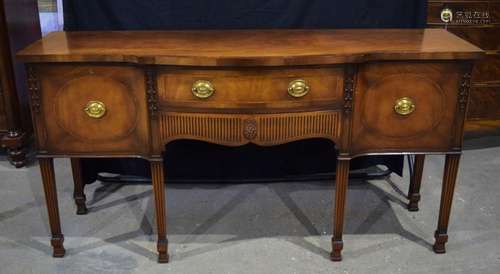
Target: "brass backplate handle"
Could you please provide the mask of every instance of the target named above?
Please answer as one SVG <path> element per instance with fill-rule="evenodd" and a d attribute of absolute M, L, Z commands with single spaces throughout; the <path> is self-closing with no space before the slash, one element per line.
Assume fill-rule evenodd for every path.
<path fill-rule="evenodd" d="M 90 117 L 96 119 L 102 118 L 106 113 L 106 107 L 104 103 L 99 101 L 89 101 L 84 109 L 85 113 Z"/>
<path fill-rule="evenodd" d="M 201 99 L 205 99 L 210 97 L 215 93 L 215 89 L 212 83 L 208 81 L 204 80 L 198 80 L 193 84 L 192 88 L 192 92 L 194 96 Z"/>
<path fill-rule="evenodd" d="M 449 8 L 444 8 L 441 12 L 440 16 L 442 21 L 445 23 L 449 23 L 452 22 L 453 18 L 453 11 Z"/>
<path fill-rule="evenodd" d="M 410 114 L 414 111 L 416 106 L 415 105 L 412 99 L 408 97 L 404 97 L 397 99 L 394 108 L 395 112 L 401 115 L 405 116 Z"/>
<path fill-rule="evenodd" d="M 298 98 L 305 96 L 309 91 L 310 88 L 305 80 L 299 79 L 295 80 L 294 80 L 289 83 L 288 90 L 289 95 L 293 97 Z"/>

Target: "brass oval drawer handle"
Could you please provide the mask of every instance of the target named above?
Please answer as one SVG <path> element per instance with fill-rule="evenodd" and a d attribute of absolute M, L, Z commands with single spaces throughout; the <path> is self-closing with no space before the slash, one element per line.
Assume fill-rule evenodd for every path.
<path fill-rule="evenodd" d="M 452 22 L 453 18 L 453 11 L 449 8 L 444 8 L 441 12 L 440 17 L 441 15 L 441 19 L 444 23 L 448 23 Z"/>
<path fill-rule="evenodd" d="M 106 108 L 105 104 L 99 101 L 89 101 L 84 109 L 85 113 L 90 117 L 96 119 L 102 118 L 106 113 Z"/>
<path fill-rule="evenodd" d="M 397 99 L 394 108 L 395 112 L 401 115 L 405 116 L 411 114 L 415 109 L 415 104 L 414 104 L 412 99 L 408 97 L 404 97 Z"/>
<path fill-rule="evenodd" d="M 294 80 L 289 83 L 288 90 L 289 95 L 296 98 L 299 98 L 304 96 L 309 92 L 310 88 L 305 80 L 299 79 L 295 80 Z"/>
<path fill-rule="evenodd" d="M 215 93 L 215 89 L 212 83 L 208 81 L 204 80 L 198 80 L 193 84 L 192 88 L 192 92 L 194 96 L 201 99 L 205 99 L 210 97 Z"/>

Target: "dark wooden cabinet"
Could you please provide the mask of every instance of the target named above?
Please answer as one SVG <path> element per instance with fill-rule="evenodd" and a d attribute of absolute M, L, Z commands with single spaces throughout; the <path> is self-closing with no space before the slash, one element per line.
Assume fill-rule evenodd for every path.
<path fill-rule="evenodd" d="M 26 146 L 28 145 L 32 134 L 27 96 L 27 90 L 25 80 L 25 73 L 24 66 L 15 60 L 15 52 L 21 48 L 36 40 L 41 37 L 37 4 L 35 0 L 0 0 L 0 138 L 2 145 L 7 151 L 9 161 L 17 167 L 22 167 L 25 163 Z"/>
<path fill-rule="evenodd" d="M 442 28 L 446 28 L 451 32 L 472 43 L 486 51 L 486 57 L 476 63 L 473 73 L 472 72 L 470 103 L 467 115 L 466 131 L 478 131 L 486 133 L 500 132 L 500 1 L 496 0 L 454 0 L 442 1 L 428 0 L 428 7 L 427 22 L 430 27 Z"/>

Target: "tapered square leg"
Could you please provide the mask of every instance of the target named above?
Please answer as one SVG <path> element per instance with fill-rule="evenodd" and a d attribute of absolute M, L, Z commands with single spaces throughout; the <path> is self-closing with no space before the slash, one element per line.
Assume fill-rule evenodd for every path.
<path fill-rule="evenodd" d="M 332 251 L 330 257 L 332 261 L 341 261 L 342 259 L 341 252 L 343 248 L 343 239 L 342 241 L 345 206 L 346 196 L 349 174 L 349 170 L 350 160 L 337 160 L 336 178 L 335 199 L 335 206 L 333 219 L 334 221 L 333 228 L 332 247 Z"/>
<path fill-rule="evenodd" d="M 64 237 L 61 231 L 59 212 L 56 187 L 54 170 L 52 158 L 40 158 L 39 161 L 44 190 L 48 212 L 50 227 L 52 236 L 51 240 L 51 244 L 53 248 L 53 257 L 63 257 L 65 254 L 65 250 L 63 245 Z"/>
<path fill-rule="evenodd" d="M 415 160 L 413 164 L 413 173 L 410 178 L 410 183 L 408 195 L 409 200 L 408 207 L 408 211 L 418 211 L 419 209 L 418 204 L 421 198 L 420 194 L 420 190 L 425 159 L 425 155 L 415 155 Z"/>
<path fill-rule="evenodd" d="M 73 177 L 74 187 L 74 194 L 73 192 L 74 200 L 77 208 L 76 215 L 84 215 L 88 213 L 88 210 L 86 206 L 86 197 L 84 191 L 85 184 L 83 181 L 83 177 L 81 167 L 81 158 L 71 158 L 71 164 Z"/>
<path fill-rule="evenodd" d="M 443 179 L 440 208 L 437 231 L 435 233 L 435 243 L 433 247 L 434 252 L 440 254 L 446 252 L 445 245 L 448 240 L 447 230 L 448 230 L 449 219 L 451 211 L 452 203 L 458 170 L 459 165 L 460 155 L 458 154 L 450 154 L 445 156 L 446 158 Z"/>
<path fill-rule="evenodd" d="M 169 261 L 168 248 L 168 241 L 166 235 L 166 229 L 167 231 L 166 222 L 165 195 L 164 173 L 163 168 L 163 163 L 160 159 L 159 161 L 151 161 L 151 169 L 153 189 L 155 201 L 155 206 L 156 220 L 158 233 L 157 250 L 159 254 L 158 257 L 158 263 L 166 263 Z"/>

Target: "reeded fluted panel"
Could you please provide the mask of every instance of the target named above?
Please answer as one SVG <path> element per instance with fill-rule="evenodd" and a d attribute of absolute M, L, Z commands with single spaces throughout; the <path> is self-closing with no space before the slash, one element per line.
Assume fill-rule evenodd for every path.
<path fill-rule="evenodd" d="M 227 143 L 241 143 L 243 138 L 241 132 L 242 124 L 242 120 L 239 118 L 227 115 L 199 114 L 171 113 L 165 113 L 161 115 L 160 122 L 160 128 L 162 139 L 166 142 L 172 139 L 180 139 L 184 137 L 195 139 L 208 140 L 215 142 L 226 144 Z"/>
<path fill-rule="evenodd" d="M 340 116 L 338 112 L 315 112 L 313 113 L 286 114 L 266 115 L 259 117 L 260 123 L 258 136 L 260 141 L 264 143 L 282 143 L 285 141 L 290 141 L 302 138 L 321 137 L 325 137 L 338 138 L 340 133 Z"/>
<path fill-rule="evenodd" d="M 340 122 L 341 114 L 337 111 L 326 111 L 322 112 L 317 112 L 278 114 L 241 115 L 225 114 L 174 113 L 174 112 L 161 113 L 160 117 L 160 131 L 162 140 L 166 143 L 175 139 L 192 139 L 206 141 L 226 145 L 240 145 L 251 142 L 261 145 L 275 145 L 302 139 L 313 138 L 326 138 L 336 141 L 340 136 Z"/>

